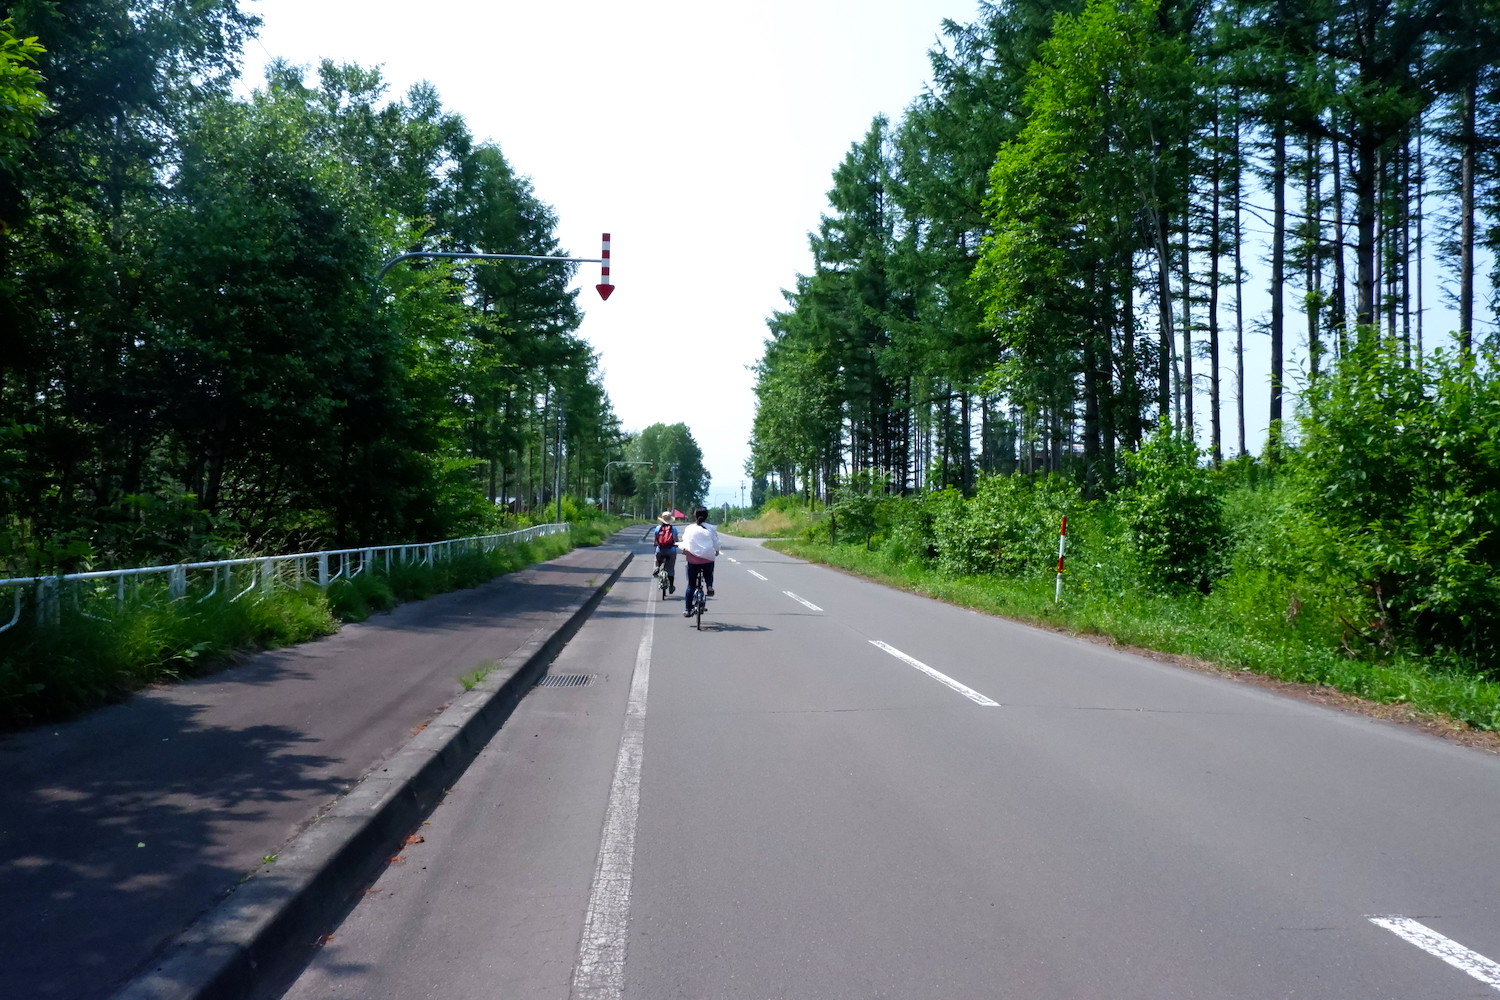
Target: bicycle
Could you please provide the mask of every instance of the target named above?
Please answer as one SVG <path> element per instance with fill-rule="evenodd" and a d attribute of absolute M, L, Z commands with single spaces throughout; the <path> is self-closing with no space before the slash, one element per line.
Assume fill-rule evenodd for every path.
<path fill-rule="evenodd" d="M 691 594 L 691 612 L 695 619 L 696 628 L 702 630 L 702 618 L 707 606 L 706 584 L 701 574 L 697 577 L 697 582 Z"/>
<path fill-rule="evenodd" d="M 660 598 L 664 603 L 668 599 L 670 582 L 670 578 L 668 574 L 668 564 L 664 561 L 659 568 L 659 575 Z"/>

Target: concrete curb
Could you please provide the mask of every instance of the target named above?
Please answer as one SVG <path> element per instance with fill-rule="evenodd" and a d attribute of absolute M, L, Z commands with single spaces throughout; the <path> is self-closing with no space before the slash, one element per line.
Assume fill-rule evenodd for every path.
<path fill-rule="evenodd" d="M 577 610 L 557 613 L 498 668 L 453 703 L 382 766 L 365 777 L 291 843 L 272 865 L 260 870 L 185 931 L 164 952 L 161 959 L 114 994 L 112 1000 L 245 1000 L 266 984 L 285 980 L 299 969 L 322 935 L 329 932 L 402 844 L 499 729 L 562 648 L 588 618 L 629 563 L 633 553 L 623 551 L 617 564 Z"/>

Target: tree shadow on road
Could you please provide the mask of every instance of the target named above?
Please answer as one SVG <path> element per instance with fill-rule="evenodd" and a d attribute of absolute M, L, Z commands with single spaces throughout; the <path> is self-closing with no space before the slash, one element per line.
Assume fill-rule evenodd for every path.
<path fill-rule="evenodd" d="M 264 857 L 273 855 L 293 831 L 285 813 L 308 814 L 343 791 L 348 782 L 332 757 L 303 752 L 318 741 L 294 729 L 273 725 L 226 726 L 204 722 L 200 707 L 146 695 L 65 726 L 47 726 L 0 743 L 0 763 L 7 775 L 0 797 L 0 881 L 8 902 L 0 912 L 0 996 L 84 1000 L 107 996 L 119 980 L 232 889 Z M 227 831 L 245 825 L 258 832 L 245 844 Z"/>

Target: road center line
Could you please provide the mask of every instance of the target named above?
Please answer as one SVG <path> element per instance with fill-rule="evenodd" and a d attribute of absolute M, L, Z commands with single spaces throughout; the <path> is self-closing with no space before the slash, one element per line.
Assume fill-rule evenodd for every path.
<path fill-rule="evenodd" d="M 1376 925 L 1388 930 L 1410 943 L 1496 990 L 1500 990 L 1500 964 L 1459 944 L 1416 921 L 1399 915 L 1371 916 L 1367 918 Z"/>
<path fill-rule="evenodd" d="M 766 577 L 753 570 L 747 571 L 753 576 L 763 581 L 767 581 Z"/>
<path fill-rule="evenodd" d="M 987 707 L 1000 707 L 998 703 L 961 683 L 934 669 L 922 662 L 881 641 L 868 640 L 874 645 L 928 675 L 980 705 Z"/>
<path fill-rule="evenodd" d="M 596 868 L 570 992 L 573 1000 L 617 1000 L 622 997 L 633 870 L 633 856 L 637 823 L 649 675 L 655 619 L 650 606 L 656 598 L 653 590 L 650 595 L 637 655 Z"/>
<path fill-rule="evenodd" d="M 823 611 L 823 609 L 790 591 L 783 591 L 784 594 L 789 597 L 814 611 Z"/>

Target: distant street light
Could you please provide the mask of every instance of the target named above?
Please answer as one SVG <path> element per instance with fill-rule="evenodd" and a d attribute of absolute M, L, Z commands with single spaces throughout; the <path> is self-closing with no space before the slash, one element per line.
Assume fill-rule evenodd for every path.
<path fill-rule="evenodd" d="M 623 465 L 636 466 L 641 465 L 654 466 L 654 463 L 645 461 L 634 461 L 615 460 L 606 463 L 604 471 L 604 480 L 601 491 L 604 497 L 604 513 L 609 514 L 610 494 L 609 468 L 614 465 Z"/>

